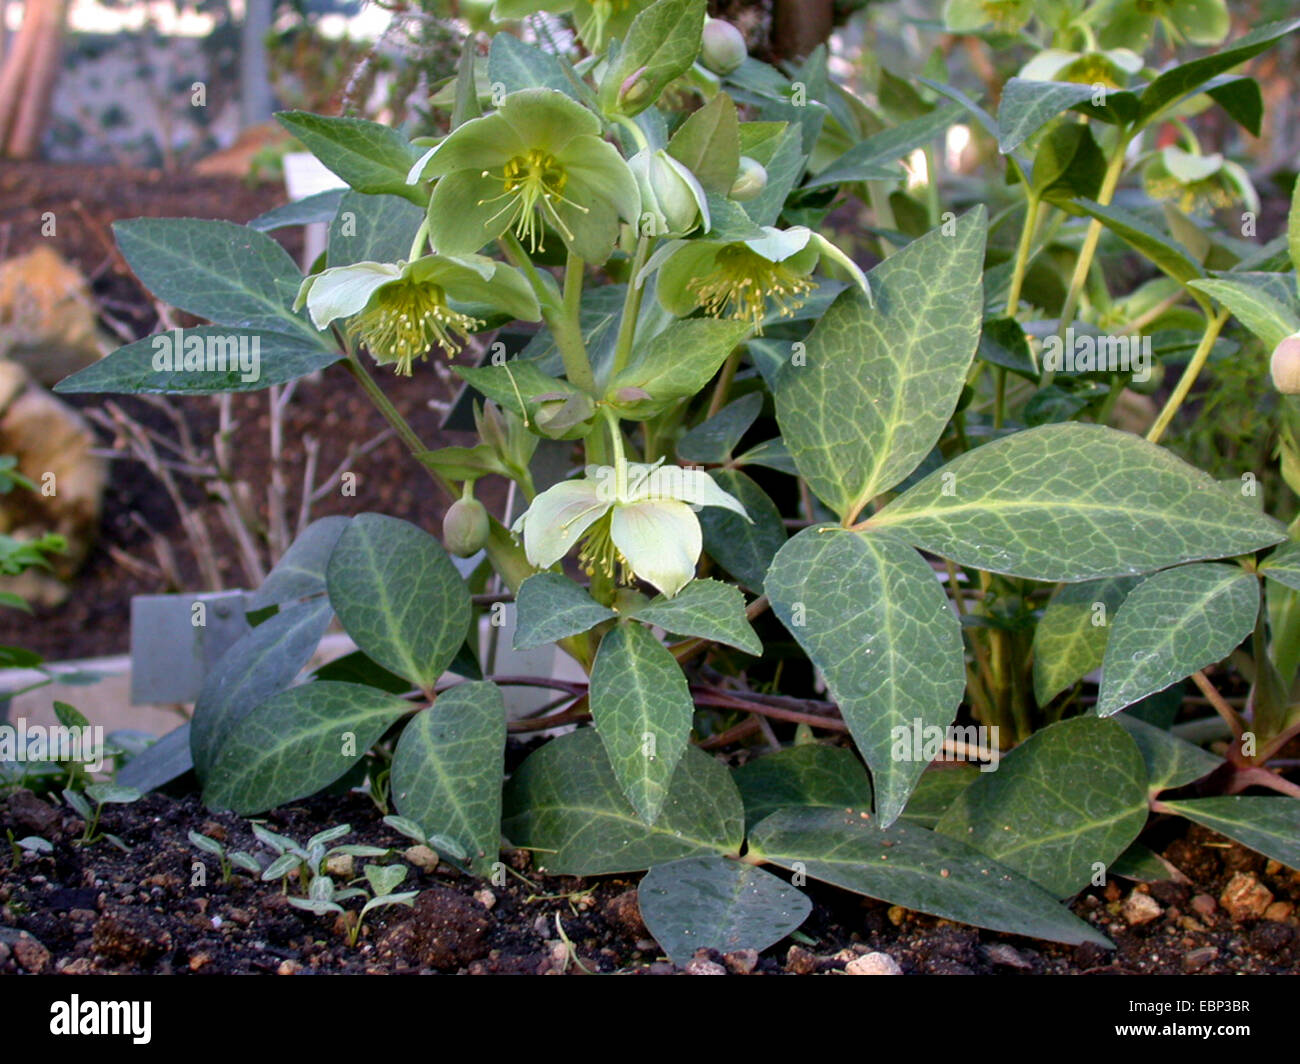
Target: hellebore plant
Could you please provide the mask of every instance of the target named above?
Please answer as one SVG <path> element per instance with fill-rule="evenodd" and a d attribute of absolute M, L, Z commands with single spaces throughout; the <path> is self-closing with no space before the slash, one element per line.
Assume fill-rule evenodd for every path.
<path fill-rule="evenodd" d="M 1256 245 L 1183 208 L 1250 207 L 1253 192 L 1231 161 L 1200 151 L 1192 127 L 1209 106 L 1257 132 L 1260 90 L 1239 68 L 1298 27 L 1300 19 L 1265 25 L 1193 62 L 1159 69 L 1142 49 L 1157 23 L 1189 40 L 1217 39 L 1221 4 L 949 0 L 948 27 L 1016 50 L 995 116 L 959 87 L 879 70 L 872 104 L 828 78 L 826 49 L 782 70 L 747 57 L 738 30 L 706 19 L 705 0 L 547 3 L 497 0 L 497 20 L 567 14 L 577 34 L 545 48 L 506 31 L 465 38 L 459 75 L 435 93 L 422 123 L 400 131 L 358 118 L 286 113 L 279 120 L 349 186 L 292 214 L 333 224 L 326 259 L 305 278 L 269 235 L 277 212 L 249 224 L 147 219 L 116 227 L 124 258 L 158 297 L 214 323 L 193 332 L 259 337 L 265 371 L 253 384 L 223 371 L 157 373 L 145 337 L 62 383 L 62 392 L 212 393 L 280 384 L 340 364 L 374 402 L 447 504 L 442 544 L 426 528 L 375 513 L 328 517 L 308 527 L 249 600 L 258 623 L 214 668 L 197 703 L 188 744 L 206 804 L 250 816 L 347 781 L 387 779 L 398 824 L 480 877 L 498 873 L 502 846 L 532 851 L 538 871 L 582 876 L 646 871 L 640 907 L 660 944 L 678 961 L 702 947 L 762 949 L 795 930 L 812 905 L 779 869 L 957 921 L 1064 942 L 1106 942 L 1101 908 L 1081 919 L 1062 904 L 1106 875 L 1140 876 L 1150 862 L 1138 839 L 1152 815 L 1186 817 L 1300 868 L 1300 789 L 1267 764 L 1300 728 L 1300 541 L 1289 538 L 1283 480 L 1300 489 L 1298 381 L 1300 207 L 1287 239 Z M 1199 406 L 1198 380 L 1236 350 L 1262 362 L 1273 348 L 1283 467 L 1196 469 L 1178 451 Z M 430 448 L 387 397 L 369 362 L 437 384 L 415 364 L 438 348 L 473 393 L 450 424 L 479 431 L 474 445 Z M 959 122 L 999 164 L 980 187 L 945 180 L 932 144 Z M 500 637 L 520 651 L 556 645 L 582 667 L 583 681 L 520 677 L 494 660 Z M 295 683 L 334 617 L 360 649 Z M 276 841 L 275 873 L 320 877 L 324 851 Z M 507 735 L 577 726 L 539 746 L 505 779 Z M 1221 717 L 1172 727 L 1189 678 Z M 508 717 L 503 685 L 533 686 L 555 696 L 541 708 Z M 1225 661 L 1242 662 L 1249 698 L 1221 694 Z M 308 900 L 331 912 L 340 895 L 323 880 Z M 930 161 L 923 175 L 898 165 L 919 153 Z M 831 217 L 870 218 L 835 232 Z"/>

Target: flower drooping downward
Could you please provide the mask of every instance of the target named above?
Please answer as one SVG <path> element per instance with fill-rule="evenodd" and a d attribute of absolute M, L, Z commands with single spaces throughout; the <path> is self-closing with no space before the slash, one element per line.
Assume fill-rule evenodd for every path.
<path fill-rule="evenodd" d="M 522 535 L 528 561 L 539 569 L 549 568 L 581 541 L 579 562 L 589 574 L 599 574 L 616 581 L 630 584 L 635 576 L 645 580 L 671 598 L 693 579 L 702 546 L 702 531 L 693 507 L 720 506 L 749 519 L 742 504 L 719 487 L 704 471 L 660 464 L 622 463 L 611 466 L 589 468 L 587 477 L 563 482 L 539 494 L 512 530 Z"/>
<path fill-rule="evenodd" d="M 823 254 L 839 262 L 870 297 L 869 281 L 855 263 L 826 239 L 804 226 L 783 230 L 764 226 L 760 236 L 740 241 L 694 240 L 669 242 L 652 255 L 638 281 L 658 269 L 657 294 L 665 308 L 681 318 L 701 307 L 708 316 L 750 321 L 759 336 L 769 318 L 792 318 L 818 284 L 809 277 Z"/>
<path fill-rule="evenodd" d="M 436 284 L 421 284 L 404 278 L 385 285 L 376 290 L 366 307 L 348 322 L 347 331 L 350 336 L 364 344 L 379 365 L 395 363 L 395 373 L 411 376 L 413 359 L 425 357 L 429 349 L 435 346 L 442 348 L 450 358 L 459 352 L 471 333 L 484 326 L 484 321 L 452 309 L 447 304 L 444 290 Z"/>
<path fill-rule="evenodd" d="M 397 373 L 410 376 L 414 360 L 424 358 L 432 347 L 440 347 L 449 357 L 459 352 L 470 334 L 486 324 L 472 309 L 500 310 L 525 320 L 537 320 L 540 314 L 536 298 L 526 280 L 512 268 L 480 256 L 462 257 L 428 256 L 406 263 L 365 262 L 327 269 L 302 281 L 294 309 L 306 305 L 315 327 L 322 330 L 337 319 L 345 319 L 347 336 L 365 346 L 378 365 L 394 365 Z M 467 309 L 459 309 L 448 300 L 454 300 Z"/>

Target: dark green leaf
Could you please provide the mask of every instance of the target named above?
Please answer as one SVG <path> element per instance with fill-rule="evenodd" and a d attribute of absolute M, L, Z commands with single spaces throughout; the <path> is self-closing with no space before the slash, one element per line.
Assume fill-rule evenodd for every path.
<path fill-rule="evenodd" d="M 500 690 L 492 682 L 463 683 L 440 694 L 433 705 L 417 714 L 403 731 L 394 754 L 391 776 L 393 803 L 400 814 L 418 824 L 427 837 L 444 836 L 456 843 L 470 856 L 470 865 L 479 876 L 489 876 L 499 852 L 503 763 L 506 739 L 505 705 Z"/>
<path fill-rule="evenodd" d="M 901 820 L 884 830 L 866 812 L 834 809 L 787 809 L 771 815 L 750 834 L 749 852 L 768 861 L 849 890 L 921 912 L 990 929 L 1072 944 L 1090 942 L 1110 946 L 1108 939 L 1069 912 L 1039 886 L 963 843 Z"/>
<path fill-rule="evenodd" d="M 595 602 L 584 589 L 560 573 L 544 572 L 530 577 L 521 584 L 516 600 L 517 619 L 513 642 L 514 650 L 530 650 L 589 630 L 602 622 L 616 617 L 615 612 Z"/>
<path fill-rule="evenodd" d="M 960 625 L 929 565 L 907 545 L 890 536 L 865 535 L 825 526 L 802 530 L 777 553 L 764 585 L 774 611 L 822 673 L 859 750 L 871 769 L 878 817 L 887 826 L 898 817 L 928 760 L 920 750 L 898 751 L 899 732 L 910 737 L 915 722 L 926 728 L 945 728 L 953 719 L 966 684 Z"/>
<path fill-rule="evenodd" d="M 1117 722 L 1079 716 L 1037 732 L 1002 758 L 996 772 L 982 774 L 963 790 L 940 820 L 935 830 L 969 845 L 1035 881 L 1057 897 L 1065 897 L 1085 887 L 1093 877 L 1095 863 L 1108 864 L 1134 841 L 1147 820 L 1147 780 L 1144 762 L 1134 741 Z"/>
<path fill-rule="evenodd" d="M 737 853 L 742 842 L 744 818 L 740 797 L 724 766 L 695 747 L 688 749 L 677 767 L 664 809 L 653 826 L 644 825 L 622 794 L 596 731 L 583 729 L 553 740 L 531 755 L 511 777 L 505 793 L 503 830 L 512 843 L 535 850 L 537 867 L 552 874 L 591 875 L 637 871 L 688 856 Z"/>
<path fill-rule="evenodd" d="M 363 651 L 381 665 L 429 691 L 455 656 L 466 636 L 470 619 L 470 598 L 461 577 L 435 538 L 410 523 L 369 512 L 355 517 L 339 539 L 326 570 L 329 597 L 345 630 Z"/>
<path fill-rule="evenodd" d="M 762 644 L 746 617 L 744 595 L 735 586 L 710 579 L 695 579 L 673 598 L 658 597 L 649 603 L 633 610 L 630 616 L 647 624 L 654 625 L 676 635 L 689 636 L 726 644 L 753 656 L 762 656 Z"/>
<path fill-rule="evenodd" d="M 397 719 L 412 708 L 408 702 L 373 688 L 320 680 L 288 689 L 257 706 L 234 727 L 221 746 L 203 793 L 204 803 L 213 809 L 228 809 L 244 817 L 314 794 L 347 772 Z"/>
<path fill-rule="evenodd" d="M 677 966 L 687 965 L 697 949 L 711 949 L 723 953 L 745 949 L 762 950 L 785 937 L 803 923 L 812 910 L 812 901 L 785 881 L 763 870 L 723 857 L 695 857 L 653 867 L 642 880 L 637 891 L 639 909 L 649 931 Z"/>

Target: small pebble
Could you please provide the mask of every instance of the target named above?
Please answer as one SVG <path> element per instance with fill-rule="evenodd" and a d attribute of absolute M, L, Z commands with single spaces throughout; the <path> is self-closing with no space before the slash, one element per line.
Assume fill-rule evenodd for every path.
<path fill-rule="evenodd" d="M 491 910 L 495 905 L 497 900 L 496 895 L 490 890 L 485 888 L 477 891 L 473 894 L 474 899 L 486 909 Z"/>
<path fill-rule="evenodd" d="M 727 970 L 724 966 L 713 961 L 697 958 L 689 962 L 685 969 L 686 975 L 727 975 Z"/>
<path fill-rule="evenodd" d="M 355 871 L 355 858 L 349 854 L 337 854 L 325 859 L 325 873 L 333 878 L 347 880 L 353 878 Z"/>
<path fill-rule="evenodd" d="M 432 873 L 439 865 L 439 856 L 435 851 L 426 845 L 409 846 L 404 852 L 404 857 L 409 863 L 423 871 Z"/>
<path fill-rule="evenodd" d="M 1190 973 L 1200 971 L 1218 956 L 1218 948 L 1211 946 L 1206 946 L 1191 950 L 1183 956 L 1182 961 L 1183 970 Z"/>
<path fill-rule="evenodd" d="M 1213 897 L 1207 894 L 1197 894 L 1192 898 L 1191 905 L 1193 910 L 1203 917 L 1208 917 L 1213 915 L 1217 908 L 1217 903 Z"/>
<path fill-rule="evenodd" d="M 751 949 L 744 949 L 726 953 L 723 957 L 723 961 L 727 969 L 734 974 L 743 975 L 749 975 L 756 969 L 758 962 L 758 951 Z"/>
<path fill-rule="evenodd" d="M 1148 894 L 1134 890 L 1124 901 L 1121 911 L 1124 918 L 1130 926 L 1141 926 L 1156 920 L 1163 914 L 1163 910 L 1157 901 Z"/>
<path fill-rule="evenodd" d="M 1219 899 L 1220 903 L 1232 919 L 1237 922 L 1262 918 L 1274 899 L 1272 892 L 1260 882 L 1253 873 L 1237 872 L 1230 880 Z"/>
<path fill-rule="evenodd" d="M 872 952 L 850 961 L 845 967 L 845 973 L 851 975 L 902 975 L 902 970 L 895 960 L 888 954 L 881 952 Z"/>

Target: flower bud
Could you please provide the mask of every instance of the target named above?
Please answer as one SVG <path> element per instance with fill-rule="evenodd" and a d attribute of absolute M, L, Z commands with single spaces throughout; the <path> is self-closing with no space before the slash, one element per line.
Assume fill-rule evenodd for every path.
<path fill-rule="evenodd" d="M 1270 364 L 1272 378 L 1275 388 L 1283 394 L 1300 394 L 1300 332 L 1283 339 L 1273 351 Z"/>
<path fill-rule="evenodd" d="M 641 191 L 643 211 L 652 215 L 657 221 L 658 235 L 682 235 L 695 229 L 706 209 L 704 193 L 698 181 L 684 165 L 663 150 L 653 152 L 645 151 L 638 153 L 629 163 Z"/>
<path fill-rule="evenodd" d="M 766 186 L 768 178 L 766 169 L 753 158 L 742 156 L 737 176 L 729 192 L 729 198 L 741 202 L 749 201 L 760 195 Z"/>
<path fill-rule="evenodd" d="M 728 22 L 718 19 L 708 19 L 704 27 L 700 57 L 704 67 L 717 74 L 724 75 L 732 73 L 742 65 L 747 57 L 747 48 L 743 35 L 735 26 Z"/>
<path fill-rule="evenodd" d="M 447 550 L 460 557 L 468 557 L 480 550 L 486 545 L 490 530 L 488 514 L 482 503 L 470 495 L 457 500 L 448 508 L 443 521 L 443 537 Z"/>

